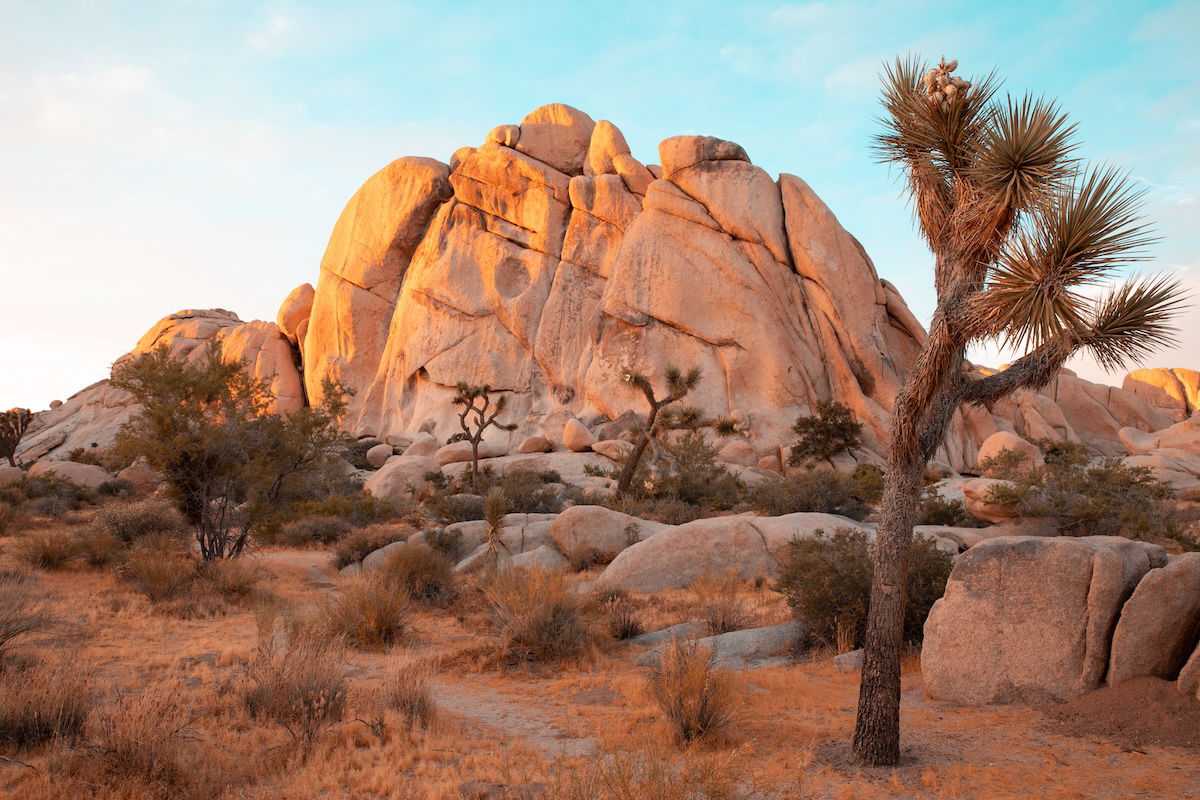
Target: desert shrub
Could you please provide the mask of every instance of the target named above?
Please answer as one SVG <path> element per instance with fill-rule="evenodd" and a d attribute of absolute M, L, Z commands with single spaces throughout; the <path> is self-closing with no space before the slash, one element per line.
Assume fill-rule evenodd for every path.
<path fill-rule="evenodd" d="M 915 525 L 938 525 L 956 527 L 981 527 L 987 524 L 970 515 L 961 500 L 944 498 L 932 484 L 923 488 L 919 497 Z"/>
<path fill-rule="evenodd" d="M 745 748 L 715 752 L 688 750 L 685 757 L 677 763 L 670 752 L 655 746 L 643 746 L 636 750 L 604 749 L 597 757 L 556 764 L 546 796 L 559 800 L 640 800 L 647 797 L 656 800 L 730 800 L 743 797 L 770 797 L 775 795 L 765 787 L 758 787 L 754 776 L 748 768 Z"/>
<path fill-rule="evenodd" d="M 432 602 L 445 599 L 452 593 L 454 581 L 453 564 L 445 554 L 426 545 L 415 543 L 405 543 L 392 548 L 380 571 L 392 590 L 414 600 Z"/>
<path fill-rule="evenodd" d="M 95 490 L 97 495 L 103 497 L 129 497 L 133 495 L 135 491 L 134 484 L 127 480 L 119 478 L 105 481 L 98 485 Z"/>
<path fill-rule="evenodd" d="M 0 536 L 6 535 L 12 530 L 16 529 L 23 522 L 21 511 L 8 502 L 0 502 Z"/>
<path fill-rule="evenodd" d="M 505 494 L 510 512 L 517 513 L 559 513 L 562 509 L 562 503 L 555 486 L 551 485 L 557 477 L 557 473 L 541 473 L 519 470 L 506 473 L 498 484 Z"/>
<path fill-rule="evenodd" d="M 21 481 L 6 487 L 6 496 L 18 499 L 14 504 L 30 501 L 32 512 L 49 516 L 60 516 L 67 511 L 55 514 L 36 510 L 36 506 L 64 508 L 69 511 L 93 501 L 96 496 L 93 492 L 66 479 L 50 474 L 34 477 L 26 477 Z"/>
<path fill-rule="evenodd" d="M 175 599 L 189 590 L 196 577 L 196 566 L 194 561 L 174 547 L 171 539 L 149 536 L 129 551 L 121 567 L 121 574 L 152 602 L 159 603 Z"/>
<path fill-rule="evenodd" d="M 427 660 L 393 657 L 388 665 L 386 674 L 379 692 L 379 703 L 382 708 L 400 713 L 408 727 L 428 727 L 436 717 L 437 707 L 433 694 L 431 682 L 436 670 L 435 664 Z"/>
<path fill-rule="evenodd" d="M 854 497 L 864 503 L 874 506 L 879 504 L 882 498 L 884 483 L 884 472 L 877 464 L 860 464 L 851 475 L 852 492 Z"/>
<path fill-rule="evenodd" d="M 343 459 L 356 469 L 363 470 L 373 470 L 374 468 L 367 460 L 366 455 L 369 450 L 376 445 L 381 443 L 379 439 L 367 439 L 359 440 L 347 440 L 341 449 L 340 454 Z"/>
<path fill-rule="evenodd" d="M 334 493 L 317 500 L 306 500 L 296 503 L 293 507 L 293 515 L 296 520 L 311 517 L 340 519 L 355 529 L 395 520 L 406 511 L 390 501 L 381 499 L 365 491 L 357 491 L 348 493 Z"/>
<path fill-rule="evenodd" d="M 426 497 L 424 504 L 426 512 L 433 518 L 445 524 L 483 519 L 484 511 L 484 502 L 482 497 L 476 494 L 460 492 L 450 493 L 436 492 Z"/>
<path fill-rule="evenodd" d="M 1107 458 L 1092 462 L 1067 443 L 1053 443 L 1057 449 L 1048 456 L 1046 464 L 1017 477 L 1010 486 L 999 486 L 992 489 L 991 498 L 994 502 L 1015 504 L 1021 516 L 1052 517 L 1057 521 L 1060 533 L 1067 535 L 1120 535 L 1135 538 L 1176 535 L 1183 525 L 1174 505 L 1174 489 L 1168 484 L 1157 480 L 1148 468 L 1131 466 L 1119 458 Z"/>
<path fill-rule="evenodd" d="M 456 560 L 461 553 L 462 545 L 462 535 L 460 531 L 443 528 L 435 528 L 427 531 L 425 535 L 426 543 L 432 548 L 452 560 Z"/>
<path fill-rule="evenodd" d="M 334 566 L 339 569 L 361 561 L 368 554 L 390 543 L 406 539 L 409 531 L 397 527 L 380 525 L 353 531 L 338 542 L 334 550 Z"/>
<path fill-rule="evenodd" d="M 662 498 L 640 497 L 630 494 L 599 497 L 591 501 L 608 508 L 643 519 L 656 521 L 671 525 L 678 525 L 705 517 L 704 509 L 698 505 L 671 498 Z"/>
<path fill-rule="evenodd" d="M 290 546 L 300 546 L 317 544 L 322 545 L 334 544 L 354 530 L 352 525 L 342 517 L 323 516 L 307 516 L 284 525 L 278 533 L 277 542 Z"/>
<path fill-rule="evenodd" d="M 93 517 L 91 527 L 95 532 L 113 535 L 125 545 L 131 545 L 148 536 L 158 534 L 181 537 L 186 534 L 186 525 L 180 513 L 168 502 L 155 498 L 134 502 L 109 504 L 98 510 Z"/>
<path fill-rule="evenodd" d="M 24 749 L 59 740 L 73 743 L 80 735 L 94 701 L 94 695 L 90 676 L 78 663 L 77 659 L 63 657 L 52 664 L 34 660 L 0 664 L 0 743 L 10 747 Z"/>
<path fill-rule="evenodd" d="M 528 569 L 510 569 L 495 573 L 483 591 L 499 641 L 501 655 L 511 661 L 531 661 L 546 662 L 572 658 L 580 655 L 594 642 L 594 635 L 587 612 L 585 599 L 573 591 L 562 573 L 535 567 Z"/>
<path fill-rule="evenodd" d="M 30 567 L 48 570 L 64 569 L 78 553 L 78 546 L 76 538 L 71 532 L 58 529 L 28 531 L 13 542 L 13 552 L 18 561 Z"/>
<path fill-rule="evenodd" d="M 96 710 L 88 721 L 87 728 L 93 751 L 98 754 L 105 771 L 109 776 L 137 780 L 150 784 L 166 787 L 179 783 L 188 768 L 182 744 L 193 735 L 188 729 L 189 711 L 181 702 L 178 687 L 165 683 L 156 683 L 139 692 L 121 692 L 109 707 Z"/>
<path fill-rule="evenodd" d="M 71 512 L 76 506 L 69 501 L 58 496 L 44 496 L 30 500 L 24 508 L 33 516 L 41 516 L 56 519 L 61 519 Z"/>
<path fill-rule="evenodd" d="M 716 635 L 742 629 L 749 623 L 749 617 L 738 594 L 740 582 L 734 569 L 719 575 L 703 575 L 695 580 L 690 588 L 698 603 L 700 616 L 708 627 L 712 635 Z"/>
<path fill-rule="evenodd" d="M 731 720 L 733 707 L 732 678 L 730 672 L 714 665 L 712 651 L 693 640 L 675 640 L 667 644 L 660 654 L 659 662 L 651 670 L 648 677 L 648 691 L 663 712 L 679 740 L 686 743 L 701 739 L 725 725 Z"/>
<path fill-rule="evenodd" d="M 616 590 L 598 598 L 599 605 L 604 615 L 608 630 L 613 639 L 620 641 L 631 639 L 643 633 L 644 629 L 641 615 L 636 606 L 625 591 Z"/>
<path fill-rule="evenodd" d="M 243 606 L 249 604 L 258 594 L 263 574 L 258 564 L 253 561 L 225 561 L 204 562 L 198 565 L 196 574 L 198 583 L 203 590 L 216 594 L 226 601 Z"/>
<path fill-rule="evenodd" d="M 789 459 L 789 466 L 800 466 L 831 458 L 836 455 L 857 449 L 861 442 L 862 424 L 857 422 L 852 411 L 845 405 L 835 401 L 818 401 L 815 415 L 798 417 L 793 426 L 793 431 L 800 437 L 792 447 Z"/>
<path fill-rule="evenodd" d="M 33 592 L 33 580 L 26 573 L 5 571 L 0 573 L 0 660 L 7 654 L 7 650 L 15 640 L 44 628 L 50 623 L 50 618 L 42 604 Z"/>
<path fill-rule="evenodd" d="M 716 461 L 719 450 L 708 438 L 704 430 L 685 430 L 664 438 L 663 449 L 675 463 L 675 471 L 671 474 L 660 478 L 652 483 L 651 496 L 657 498 L 667 498 L 702 507 L 717 510 L 727 510 L 737 503 L 744 489 L 740 481 L 723 465 Z"/>
<path fill-rule="evenodd" d="M 377 570 L 343 579 L 339 584 L 338 591 L 325 597 L 319 610 L 322 627 L 327 635 L 339 638 L 354 646 L 364 649 L 381 650 L 401 640 L 407 629 L 409 618 L 409 598 L 395 589 L 385 575 Z"/>
<path fill-rule="evenodd" d="M 344 717 L 347 695 L 345 668 L 335 642 L 321 637 L 309 636 L 283 636 L 272 631 L 265 635 L 247 667 L 247 682 L 243 695 L 244 704 L 252 718 L 269 720 L 283 727 L 299 742 L 310 745 Z"/>
<path fill-rule="evenodd" d="M 816 470 L 768 481 L 753 489 L 751 493 L 751 503 L 755 509 L 769 516 L 776 516 L 800 512 L 817 512 L 841 515 L 857 520 L 864 519 L 872 510 L 855 495 L 855 485 L 851 478 L 829 470 Z"/>
<path fill-rule="evenodd" d="M 78 447 L 71 450 L 68 454 L 68 460 L 73 462 L 91 465 L 102 466 L 99 449 L 94 446 L 91 448 Z"/>
<path fill-rule="evenodd" d="M 88 565 L 97 568 L 105 567 L 117 559 L 124 549 L 121 540 L 109 533 L 84 531 L 76 537 L 77 546 L 80 555 Z"/>
<path fill-rule="evenodd" d="M 446 444 L 451 444 L 465 441 L 469 441 L 470 437 L 466 432 L 458 432 L 448 437 Z"/>
<path fill-rule="evenodd" d="M 852 640 L 854 647 L 861 647 L 864 641 L 873 565 L 871 546 L 865 532 L 848 528 L 839 528 L 830 537 L 818 529 L 813 538 L 792 540 L 775 588 L 783 594 L 797 618 L 808 626 L 810 640 L 830 644 Z M 952 564 L 952 557 L 938 549 L 932 539 L 915 536 L 910 553 L 909 579 L 904 621 L 904 641 L 918 643 L 922 640 L 924 622 L 933 603 L 943 595 Z"/>
<path fill-rule="evenodd" d="M 980 460 L 979 465 L 980 473 L 985 477 L 1010 480 L 1016 478 L 1029 467 L 1029 458 L 1026 453 L 1005 448 L 994 455 Z"/>

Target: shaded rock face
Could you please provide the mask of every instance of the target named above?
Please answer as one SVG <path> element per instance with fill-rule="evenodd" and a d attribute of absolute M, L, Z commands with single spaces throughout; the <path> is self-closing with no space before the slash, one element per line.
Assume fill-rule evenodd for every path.
<path fill-rule="evenodd" d="M 937 699 L 967 704 L 1062 701 L 1096 689 L 1105 678 L 1114 628 L 1123 605 L 1147 571 L 1166 565 L 1166 552 L 1157 545 L 1115 537 L 1051 538 L 1013 536 L 988 539 L 958 556 L 943 597 L 935 603 L 926 622 L 921 659 L 923 677 L 929 694 Z"/>
<path fill-rule="evenodd" d="M 1200 640 L 1200 553 L 1192 552 L 1174 557 L 1166 566 L 1151 570 L 1141 581 L 1124 607 L 1114 632 L 1108 682 L 1114 685 L 1142 675 L 1150 675 L 1168 680 L 1176 680 Z"/>
<path fill-rule="evenodd" d="M 660 143 L 660 167 L 636 160 L 615 124 L 554 103 L 490 132 L 481 146 L 458 148 L 447 165 L 429 158 L 399 158 L 368 179 L 349 201 L 333 228 L 315 286 L 302 284 L 286 296 L 275 323 L 242 321 L 226 311 L 188 311 L 165 318 L 138 343 L 135 354 L 162 340 L 183 354 L 216 337 L 270 384 L 281 411 L 320 401 L 323 381 L 334 378 L 353 391 L 345 425 L 353 434 L 380 437 L 430 431 L 440 442 L 459 430 L 450 400 L 459 381 L 510 391 L 505 420 L 519 426 L 511 433 L 490 430 L 488 440 L 508 450 L 531 436 L 544 436 L 556 447 L 567 418 L 596 424 L 642 407 L 642 398 L 621 379 L 633 369 L 659 383 L 667 365 L 701 366 L 705 377 L 689 401 L 710 414 L 734 416 L 746 424 L 751 446 L 739 461 L 749 466 L 793 439 L 789 425 L 824 399 L 848 405 L 865 425 L 862 459 L 873 462 L 883 450 L 891 403 L 926 334 L 893 285 L 879 279 L 868 255 L 804 181 L 787 173 L 774 180 L 737 144 L 714 137 L 676 136 Z M 1155 431 L 1170 425 L 1175 405 L 1147 402 L 1145 392 L 1090 384 L 1065 370 L 1046 390 L 1016 393 L 991 409 L 962 409 L 956 415 L 936 460 L 960 470 L 972 468 L 981 442 L 1001 430 L 1031 440 L 1044 437 L 1081 441 L 1103 454 L 1123 455 L 1117 430 Z M 61 422 L 97 399 L 97 391 L 37 424 L 43 436 L 28 452 L 59 454 L 65 440 L 87 427 L 89 440 L 103 441 L 99 416 L 72 426 Z"/>

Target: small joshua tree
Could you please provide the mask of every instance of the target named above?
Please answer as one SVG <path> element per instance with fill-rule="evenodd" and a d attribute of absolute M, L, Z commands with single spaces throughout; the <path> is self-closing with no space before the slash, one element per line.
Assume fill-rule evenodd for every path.
<path fill-rule="evenodd" d="M 657 432 L 660 414 L 667 406 L 684 398 L 698 383 L 701 377 L 701 369 L 694 367 L 684 374 L 678 367 L 672 366 L 667 368 L 665 375 L 667 393 L 663 398 L 658 398 L 648 377 L 640 373 L 626 373 L 623 380 L 642 392 L 650 407 L 646 422 L 639 434 L 634 449 L 627 460 L 618 482 L 617 493 L 622 495 L 628 492 L 646 448 Z"/>
<path fill-rule="evenodd" d="M 856 421 L 852 411 L 842 403 L 835 401 L 818 401 L 815 415 L 798 417 L 792 429 L 800 438 L 793 447 L 789 459 L 789 465 L 798 466 L 830 458 L 840 453 L 854 451 L 860 444 L 863 425 Z"/>
<path fill-rule="evenodd" d="M 462 407 L 459 418 L 464 440 L 470 442 L 472 454 L 470 472 L 472 491 L 478 495 L 478 449 L 485 430 L 492 426 L 505 431 L 515 430 L 517 426 L 513 424 L 502 424 L 497 422 L 497 418 L 506 409 L 507 395 L 500 395 L 493 401 L 491 396 L 493 392 L 489 385 L 475 386 L 460 382 L 457 387 L 457 393 L 451 402 Z"/>
<path fill-rule="evenodd" d="M 15 455 L 16 449 L 33 418 L 32 412 L 28 409 L 14 408 L 10 410 L 0 413 L 0 456 L 6 457 L 10 466 L 16 467 Z"/>

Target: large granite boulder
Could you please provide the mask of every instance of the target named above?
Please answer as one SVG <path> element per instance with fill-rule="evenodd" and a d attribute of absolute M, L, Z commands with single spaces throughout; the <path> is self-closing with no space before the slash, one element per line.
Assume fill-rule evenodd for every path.
<path fill-rule="evenodd" d="M 1192 552 L 1173 557 L 1166 566 L 1150 570 L 1141 580 L 1122 610 L 1114 632 L 1107 681 L 1114 685 L 1138 676 L 1149 675 L 1169 680 L 1176 679 L 1189 657 L 1200 642 L 1200 553 Z"/>
<path fill-rule="evenodd" d="M 551 535 L 555 545 L 569 559 L 576 563 L 592 561 L 599 563 L 609 563 L 624 549 L 670 527 L 662 523 L 644 520 L 600 506 L 590 505 L 576 505 L 567 508 L 556 517 L 551 527 Z"/>
<path fill-rule="evenodd" d="M 1106 674 L 1113 631 L 1122 607 L 1144 575 L 1152 569 L 1166 565 L 1166 552 L 1157 545 L 1115 537 L 1011 537 L 984 540 L 959 556 L 948 581 L 945 595 L 935 603 L 925 624 L 921 663 L 926 689 L 933 698 L 967 704 L 1062 701 L 1099 687 Z"/>

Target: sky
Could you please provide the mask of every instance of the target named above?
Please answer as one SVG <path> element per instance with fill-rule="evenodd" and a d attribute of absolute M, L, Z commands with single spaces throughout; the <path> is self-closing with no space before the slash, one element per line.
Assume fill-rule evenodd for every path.
<path fill-rule="evenodd" d="M 1055 96 L 1078 124 L 1082 158 L 1121 166 L 1147 190 L 1145 213 L 1161 238 L 1141 269 L 1174 273 L 1200 296 L 1200 0 L 1168 2 L 812 3 L 748 2 L 335 2 L 75 2 L 0 0 L 0 407 L 43 407 L 107 376 L 110 364 L 161 317 L 183 308 L 226 307 L 246 319 L 272 319 L 290 289 L 315 279 L 331 228 L 346 201 L 366 178 L 396 157 L 418 154 L 446 161 L 458 146 L 481 144 L 487 132 L 551 101 L 568 103 L 620 127 L 640 161 L 657 163 L 657 142 L 674 134 L 704 134 L 737 141 L 767 172 L 798 174 L 812 186 L 869 252 L 881 276 L 894 282 L 923 322 L 933 311 L 931 258 L 916 233 L 896 172 L 872 157 L 880 64 L 898 54 L 957 58 L 964 77 L 996 70 L 1010 92 Z M 1154 355 L 1151 365 L 1200 367 L 1200 304 L 1180 319 L 1182 347 Z M 1122 379 L 1078 358 L 1071 366 L 1086 378 L 1119 384 Z M 981 348 L 972 360 L 995 365 L 1014 355 Z"/>

